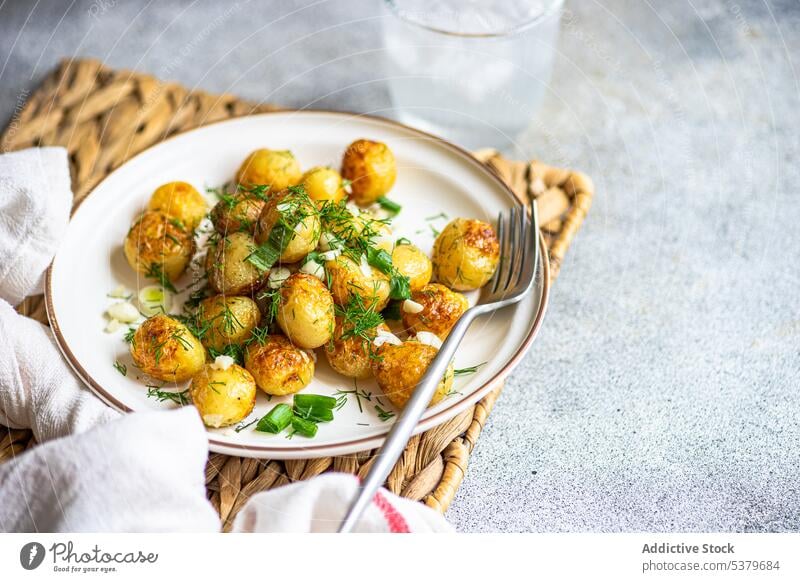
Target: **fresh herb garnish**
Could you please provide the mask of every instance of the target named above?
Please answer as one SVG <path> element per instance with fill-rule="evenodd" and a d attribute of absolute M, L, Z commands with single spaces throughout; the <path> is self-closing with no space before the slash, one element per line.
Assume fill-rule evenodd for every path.
<path fill-rule="evenodd" d="M 377 413 L 380 420 L 384 422 L 394 417 L 395 413 L 388 411 L 384 410 L 383 408 L 376 404 L 375 406 L 375 410 Z"/>
<path fill-rule="evenodd" d="M 159 386 L 147 385 L 148 391 L 146 396 L 149 398 L 154 398 L 159 402 L 170 401 L 180 405 L 184 405 L 189 404 L 189 399 L 187 395 L 189 391 L 188 389 L 178 392 L 173 392 L 161 390 Z"/>
<path fill-rule="evenodd" d="M 115 360 L 116 361 L 113 363 L 113 367 L 122 375 L 127 377 L 127 366 Z"/>
<path fill-rule="evenodd" d="M 483 363 L 473 366 L 465 368 L 457 369 L 454 370 L 454 376 L 461 376 L 473 374 L 477 372 L 482 366 L 486 365 L 487 362 L 483 362 Z"/>
<path fill-rule="evenodd" d="M 163 271 L 163 265 L 156 263 L 151 263 L 148 267 L 145 274 L 146 277 L 156 280 L 162 287 L 177 294 L 177 290 Z"/>

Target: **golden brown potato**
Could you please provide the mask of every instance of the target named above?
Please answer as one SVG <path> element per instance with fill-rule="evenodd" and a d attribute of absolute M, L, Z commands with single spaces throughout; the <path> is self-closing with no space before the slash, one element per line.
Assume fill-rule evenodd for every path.
<path fill-rule="evenodd" d="M 312 349 L 323 345 L 331 338 L 334 326 L 334 303 L 331 294 L 323 282 L 314 276 L 303 273 L 295 273 L 288 277 L 280 288 L 280 300 L 277 310 L 277 321 L 281 329 L 293 344 L 301 348 Z"/>
<path fill-rule="evenodd" d="M 177 219 L 190 230 L 196 228 L 207 212 L 206 199 L 190 184 L 185 182 L 178 181 L 165 184 L 156 189 L 152 195 L 148 204 L 148 210 L 160 211 L 169 216 Z"/>
<path fill-rule="evenodd" d="M 234 364 L 224 370 L 219 369 L 208 363 L 202 370 L 193 377 L 190 387 L 190 395 L 193 403 L 197 408 L 205 425 L 214 428 L 229 426 L 243 420 L 254 408 L 256 397 L 256 384 L 254 378 L 246 369 Z"/>
<path fill-rule="evenodd" d="M 401 408 L 406 404 L 430 363 L 439 351 L 431 346 L 414 341 L 406 341 L 399 345 L 385 343 L 377 349 L 377 357 L 373 361 L 372 367 L 377 383 L 387 397 L 396 407 Z M 454 374 L 453 365 L 451 361 L 442 380 L 437 387 L 429 405 L 436 404 L 449 393 L 452 387 Z"/>
<path fill-rule="evenodd" d="M 412 293 L 411 300 L 422 305 L 423 309 L 417 313 L 411 313 L 403 309 L 402 314 L 403 323 L 406 329 L 415 333 L 425 331 L 436 334 L 441 340 L 445 339 L 457 321 L 469 307 L 467 299 L 461 293 L 455 292 L 440 284 L 432 283 Z"/>
<path fill-rule="evenodd" d="M 184 272 L 195 251 L 194 239 L 190 230 L 164 213 L 156 211 L 145 211 L 130 229 L 124 243 L 124 253 L 130 266 L 147 277 L 157 280 L 162 280 L 162 273 L 167 280 L 174 281 Z"/>
<path fill-rule="evenodd" d="M 272 192 L 276 192 L 297 184 L 300 180 L 302 175 L 300 166 L 291 151 L 283 150 L 258 149 L 254 151 L 245 159 L 237 173 L 236 179 L 238 183 L 248 187 L 263 185 L 269 185 Z"/>
<path fill-rule="evenodd" d="M 360 205 L 365 206 L 372 203 L 389 192 L 394 184 L 397 171 L 394 155 L 387 144 L 361 139 L 352 143 L 347 149 L 343 158 L 341 176 L 351 182 L 351 198 Z"/>
<path fill-rule="evenodd" d="M 258 196 L 244 192 L 233 194 L 228 194 L 213 207 L 210 217 L 217 231 L 224 236 L 229 233 L 241 231 L 253 234 L 259 217 L 267 199 L 265 195 Z"/>
<path fill-rule="evenodd" d="M 487 283 L 494 273 L 499 259 L 499 243 L 494 230 L 490 224 L 479 220 L 456 218 L 444 228 L 435 241 L 433 251 L 433 273 L 436 280 L 453 289 L 462 291 L 478 289 Z"/>
<path fill-rule="evenodd" d="M 130 345 L 130 351 L 136 366 L 144 373 L 156 379 L 168 382 L 181 382 L 192 377 L 203 368 L 205 361 L 205 350 L 200 342 L 184 324 L 166 315 L 156 315 L 146 320 L 135 332 Z"/>
<path fill-rule="evenodd" d="M 302 184 L 310 198 L 319 204 L 328 201 L 335 203 L 339 202 L 345 198 L 346 194 L 342 186 L 342 178 L 338 171 L 328 167 L 318 166 L 309 170 L 303 175 L 300 183 Z"/>
<path fill-rule="evenodd" d="M 270 237 L 274 228 L 283 228 L 290 237 L 284 248 L 279 260 L 283 263 L 290 263 L 297 262 L 316 248 L 321 232 L 319 212 L 304 190 L 292 188 L 284 190 L 274 195 L 264 207 L 257 224 L 255 238 L 257 244 L 264 244 Z"/>
<path fill-rule="evenodd" d="M 367 307 L 373 306 L 375 311 L 381 311 L 389 301 L 390 285 L 390 278 L 379 270 L 368 265 L 362 270 L 362 265 L 345 255 L 341 255 L 335 259 L 326 262 L 325 267 L 330 283 L 331 292 L 335 303 L 341 306 L 346 306 L 351 300 L 354 295 L 358 295 Z M 364 271 L 369 272 L 368 277 Z"/>
<path fill-rule="evenodd" d="M 242 232 L 235 232 L 221 239 L 214 248 L 210 248 L 206 260 L 206 268 L 210 286 L 218 293 L 226 295 L 247 295 L 261 287 L 268 273 L 259 271 L 251 262 L 247 260 L 255 248 L 255 242 L 249 234 Z"/>
<path fill-rule="evenodd" d="M 329 363 L 335 371 L 347 377 L 359 379 L 365 379 L 372 376 L 372 361 L 375 351 L 372 342 L 379 329 L 389 332 L 389 328 L 384 324 L 363 331 L 363 334 L 356 335 L 353 324 L 346 324 L 341 317 L 337 317 L 333 337 L 324 347 L 324 352 Z"/>
<path fill-rule="evenodd" d="M 198 307 L 197 317 L 200 327 L 208 327 L 200 340 L 206 348 L 222 351 L 229 345 L 239 345 L 249 338 L 252 332 L 258 325 L 261 319 L 261 313 L 255 301 L 247 297 L 217 295 L 203 300 Z"/>
<path fill-rule="evenodd" d="M 429 283 L 432 275 L 432 264 L 430 260 L 420 249 L 413 245 L 409 244 L 396 245 L 391 254 L 392 258 L 392 263 L 399 273 L 409 278 L 410 289 L 414 291 L 422 288 Z"/>
<path fill-rule="evenodd" d="M 256 341 L 249 344 L 245 351 L 245 367 L 253 376 L 259 388 L 268 394 L 280 396 L 295 393 L 308 385 L 313 377 L 315 366 L 314 361 L 307 351 L 295 347 L 286 337 L 279 335 L 268 335 L 263 342 Z"/>

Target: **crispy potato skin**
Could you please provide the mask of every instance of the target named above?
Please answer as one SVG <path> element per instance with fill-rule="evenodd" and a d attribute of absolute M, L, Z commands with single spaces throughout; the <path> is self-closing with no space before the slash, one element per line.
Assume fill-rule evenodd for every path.
<path fill-rule="evenodd" d="M 390 286 L 390 281 L 389 277 L 374 267 L 370 267 L 371 275 L 366 277 L 357 263 L 345 255 L 341 255 L 335 259 L 326 262 L 325 269 L 331 281 L 331 291 L 335 303 L 341 306 L 346 306 L 354 294 L 359 295 L 366 306 L 375 305 L 375 310 L 380 311 L 386 306 L 389 300 Z"/>
<path fill-rule="evenodd" d="M 130 229 L 123 245 L 124 254 L 131 268 L 146 276 L 153 268 L 160 269 L 170 281 L 176 280 L 185 270 L 195 251 L 194 237 L 188 228 L 182 228 L 173 222 L 170 217 L 160 211 L 145 211 Z"/>
<path fill-rule="evenodd" d="M 499 256 L 499 243 L 493 227 L 485 222 L 472 219 L 456 218 L 445 227 L 435 241 L 433 251 L 433 275 L 436 280 L 453 289 L 461 291 L 478 289 L 487 283 L 497 267 Z"/>
<path fill-rule="evenodd" d="M 321 346 L 330 340 L 334 327 L 334 303 L 331 294 L 323 282 L 314 276 L 298 272 L 291 275 L 280 288 L 280 304 L 277 310 L 277 322 L 281 329 L 291 342 L 300 348 L 311 349 Z"/>
<path fill-rule="evenodd" d="M 198 321 L 203 325 L 209 327 L 200 340 L 206 348 L 211 348 L 220 351 L 231 345 L 239 345 L 249 338 L 252 332 L 258 325 L 261 319 L 261 313 L 255 301 L 247 297 L 217 295 L 203 300 L 198 307 Z"/>
<path fill-rule="evenodd" d="M 233 363 L 227 370 L 219 370 L 207 365 L 193 377 L 190 387 L 190 395 L 193 403 L 197 408 L 205 425 L 214 428 L 229 426 L 242 420 L 253 410 L 255 403 L 257 390 L 255 380 L 247 370 Z"/>
<path fill-rule="evenodd" d="M 333 369 L 340 374 L 349 378 L 366 379 L 372 377 L 372 360 L 373 348 L 371 340 L 376 336 L 378 328 L 389 332 L 389 327 L 384 324 L 366 331 L 369 342 L 360 336 L 345 334 L 353 329 L 351 325 L 345 325 L 341 317 L 337 317 L 333 337 L 324 347 L 325 356 Z M 343 335 L 349 336 L 342 340 Z"/>
<path fill-rule="evenodd" d="M 423 331 L 434 333 L 442 340 L 446 338 L 450 331 L 457 321 L 469 307 L 468 301 L 461 293 L 452 291 L 443 285 L 434 283 L 427 285 L 420 290 L 412 292 L 411 299 L 423 306 L 423 311 L 416 313 L 401 312 L 404 326 L 408 331 L 415 333 Z"/>
<path fill-rule="evenodd" d="M 272 197 L 265 205 L 257 223 L 255 238 L 256 243 L 260 245 L 268 240 L 273 229 L 283 215 L 278 207 L 283 204 L 289 204 L 298 206 L 296 211 L 287 211 L 287 214 L 297 213 L 303 216 L 298 224 L 303 226 L 296 227 L 288 243 L 285 247 L 279 259 L 281 263 L 293 263 L 298 261 L 316 248 L 321 232 L 319 213 L 314 205 L 308 197 L 287 190 L 283 190 Z"/>
<path fill-rule="evenodd" d="M 397 245 L 392 252 L 392 262 L 395 268 L 403 275 L 409 278 L 410 287 L 412 291 L 419 290 L 429 283 L 432 275 L 432 264 L 430 259 L 416 246 L 409 244 Z"/>
<path fill-rule="evenodd" d="M 243 162 L 237 173 L 236 179 L 239 184 L 250 187 L 260 185 L 269 185 L 272 191 L 276 192 L 297 184 L 300 180 L 302 175 L 299 163 L 291 152 L 287 150 L 258 149 L 252 152 Z"/>
<path fill-rule="evenodd" d="M 197 227 L 207 212 L 207 205 L 205 199 L 191 184 L 180 181 L 165 184 L 156 189 L 152 195 L 148 204 L 148 209 L 162 212 L 170 217 L 179 219 L 188 229 L 192 230 Z"/>
<path fill-rule="evenodd" d="M 231 202 L 220 200 L 212 209 L 210 217 L 216 230 L 224 236 L 230 233 L 242 231 L 254 234 L 257 222 L 265 204 L 266 200 L 256 196 L 241 192 L 232 195 Z"/>
<path fill-rule="evenodd" d="M 280 335 L 268 335 L 264 343 L 254 342 L 245 349 L 245 367 L 254 377 L 258 387 L 268 394 L 280 396 L 296 393 L 309 384 L 313 376 L 315 367 L 313 358 L 307 352 L 296 347 L 285 337 Z"/>
<path fill-rule="evenodd" d="M 301 182 L 310 198 L 318 203 L 328 201 L 336 203 L 344 199 L 346 194 L 342 187 L 342 176 L 335 170 L 331 168 L 321 166 L 317 166 L 307 171 L 302 177 Z"/>
<path fill-rule="evenodd" d="M 372 368 L 378 385 L 395 407 L 403 408 L 438 351 L 435 347 L 413 341 L 407 341 L 399 345 L 383 344 L 377 349 L 377 358 L 373 360 Z M 437 387 L 429 405 L 437 404 L 451 390 L 454 376 L 453 369 L 453 363 L 451 362 L 442 380 Z"/>
<path fill-rule="evenodd" d="M 215 248 L 210 248 L 206 260 L 206 268 L 210 286 L 218 293 L 228 295 L 247 295 L 261 287 L 268 273 L 262 273 L 252 264 L 246 260 L 255 247 L 255 242 L 249 234 L 242 232 L 236 232 L 229 235 L 219 241 Z"/>
<path fill-rule="evenodd" d="M 156 315 L 145 321 L 136 331 L 129 348 L 134 362 L 140 370 L 156 379 L 168 382 L 181 382 L 190 378 L 200 371 L 205 363 L 205 351 L 199 340 L 193 336 L 184 324 L 166 315 Z"/>
<path fill-rule="evenodd" d="M 363 139 L 351 143 L 343 156 L 341 176 L 351 182 L 351 198 L 358 204 L 364 206 L 371 204 L 381 197 L 387 194 L 395 183 L 397 171 L 395 157 L 390 148 L 386 144 Z"/>

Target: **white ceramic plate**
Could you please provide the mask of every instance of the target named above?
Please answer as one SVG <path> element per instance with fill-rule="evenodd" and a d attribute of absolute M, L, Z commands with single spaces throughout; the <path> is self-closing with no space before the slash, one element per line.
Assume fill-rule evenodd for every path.
<path fill-rule="evenodd" d="M 405 236 L 430 254 L 434 238 L 433 229 L 445 226 L 447 218 L 425 220 L 436 215 L 477 218 L 495 222 L 497 214 L 514 204 L 514 196 L 501 181 L 466 152 L 429 135 L 383 119 L 339 113 L 308 111 L 264 114 L 216 123 L 173 137 L 131 159 L 101 182 L 74 213 L 66 236 L 48 273 L 46 295 L 49 318 L 60 348 L 79 376 L 108 404 L 125 412 L 176 406 L 146 398 L 145 379 L 139 379 L 123 338 L 125 329 L 113 334 L 104 333 L 106 309 L 114 300 L 106 295 L 121 284 L 133 291 L 152 282 L 140 278 L 128 265 L 122 253 L 122 243 L 131 223 L 145 205 L 154 189 L 167 181 L 189 181 L 200 191 L 228 182 L 246 155 L 255 148 L 291 149 L 304 169 L 316 165 L 339 166 L 345 146 L 363 137 L 388 143 L 398 162 L 398 177 L 390 197 L 404 206 L 392 226 L 397 237 Z M 417 428 L 417 433 L 448 420 L 480 399 L 500 382 L 530 346 L 545 313 L 548 287 L 546 251 L 542 242 L 542 263 L 534 292 L 519 305 L 474 322 L 455 360 L 456 369 L 487 362 L 476 374 L 455 378 L 455 393 L 427 411 Z M 374 395 L 372 402 L 362 400 L 362 411 L 352 396 L 331 423 L 321 424 L 315 439 L 259 433 L 252 426 L 237 433 L 230 429 L 209 430 L 210 448 L 215 452 L 263 458 L 290 459 L 346 454 L 379 447 L 393 420 L 381 421 L 374 407 L 381 391 L 372 381 L 359 383 L 359 388 Z M 322 394 L 353 388 L 353 382 L 332 371 L 321 353 L 314 379 L 304 392 Z M 259 393 L 256 408 L 246 421 L 260 417 L 282 398 L 268 400 Z M 129 367 L 125 377 L 112 366 L 117 360 Z M 384 398 L 383 409 L 393 410 Z"/>

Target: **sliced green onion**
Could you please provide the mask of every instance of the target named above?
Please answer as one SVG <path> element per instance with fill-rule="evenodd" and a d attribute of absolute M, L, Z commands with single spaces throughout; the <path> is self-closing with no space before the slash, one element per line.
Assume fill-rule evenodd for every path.
<path fill-rule="evenodd" d="M 318 428 L 316 424 L 310 420 L 306 420 L 296 416 L 292 416 L 291 420 L 291 424 L 294 431 L 306 437 L 311 438 L 316 435 Z"/>
<path fill-rule="evenodd" d="M 390 281 L 390 299 L 403 300 L 410 298 L 411 294 L 409 278 L 399 274 L 392 274 Z"/>
<path fill-rule="evenodd" d="M 384 209 L 394 214 L 400 213 L 402 206 L 384 196 L 377 199 L 377 203 Z"/>
<path fill-rule="evenodd" d="M 373 247 L 369 247 L 367 255 L 367 262 L 372 266 L 387 274 L 392 274 L 393 270 L 392 259 L 391 255 L 387 251 Z"/>
<path fill-rule="evenodd" d="M 293 411 L 296 416 L 306 420 L 310 420 L 314 422 L 328 422 L 332 421 L 334 417 L 332 409 L 314 407 L 306 408 L 295 406 Z"/>
<path fill-rule="evenodd" d="M 334 397 L 314 394 L 296 394 L 294 397 L 294 406 L 298 408 L 310 408 L 327 409 L 332 410 L 336 405 L 336 400 Z"/>
<path fill-rule="evenodd" d="M 272 410 L 259 421 L 256 427 L 255 431 L 266 432 L 276 434 L 282 431 L 292 422 L 293 416 L 292 408 L 285 403 L 281 403 L 272 408 Z"/>

